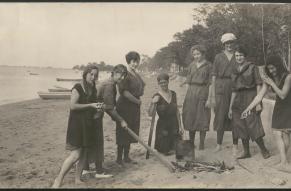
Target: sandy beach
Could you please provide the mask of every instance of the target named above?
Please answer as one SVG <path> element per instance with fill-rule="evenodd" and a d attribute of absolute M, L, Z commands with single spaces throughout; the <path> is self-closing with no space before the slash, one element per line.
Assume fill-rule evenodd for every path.
<path fill-rule="evenodd" d="M 92 177 L 85 177 L 85 183 L 82 185 L 74 185 L 74 169 L 70 170 L 69 174 L 65 177 L 62 188 L 265 188 L 274 187 L 286 188 L 291 187 L 290 174 L 278 171 L 271 166 L 279 160 L 274 137 L 270 128 L 269 112 L 262 112 L 262 119 L 266 134 L 265 138 L 266 146 L 271 152 L 272 156 L 268 159 L 264 160 L 261 155 L 257 146 L 254 142 L 250 143 L 250 147 L 252 158 L 241 160 L 241 163 L 250 169 L 253 173 L 247 171 L 234 163 L 232 157 L 232 143 L 231 132 L 227 132 L 224 137 L 223 148 L 222 152 L 214 153 L 214 149 L 216 145 L 216 132 L 210 130 L 207 135 L 205 143 L 205 150 L 202 151 L 196 150 L 196 157 L 198 161 L 224 161 L 228 165 L 235 165 L 234 171 L 219 174 L 212 172 L 207 172 L 195 173 L 190 171 L 172 173 L 156 159 L 152 154 L 149 160 L 145 159 L 146 150 L 139 144 L 133 144 L 131 152 L 131 157 L 136 160 L 139 164 L 131 164 L 122 169 L 115 164 L 116 155 L 115 132 L 115 123 L 113 123 L 108 115 L 105 115 L 104 122 L 105 156 L 105 161 L 104 165 L 115 177 L 108 179 L 96 179 Z M 37 99 L 33 100 L 9 104 L 0 106 L 0 177 L 0 188 L 49 188 L 59 171 L 61 165 L 68 153 L 65 149 L 65 141 L 68 117 L 69 113 L 69 100 L 44 100 Z M 140 136 L 146 143 L 148 138 L 150 123 L 150 119 L 146 114 L 152 95 L 157 91 L 156 76 L 144 77 L 147 84 L 145 94 L 142 98 L 142 108 Z M 178 93 L 178 102 L 181 106 L 186 92 L 186 87 L 178 87 L 182 79 L 176 79 L 170 82 L 170 88 Z M 277 178 L 285 180 L 286 184 L 280 186 L 271 181 Z M 175 161 L 175 155 L 165 157 L 169 161 Z M 242 150 L 241 142 L 239 142 L 239 150 Z M 198 144 L 199 136 L 196 141 Z M 268 110 L 267 106 L 264 110 Z"/>

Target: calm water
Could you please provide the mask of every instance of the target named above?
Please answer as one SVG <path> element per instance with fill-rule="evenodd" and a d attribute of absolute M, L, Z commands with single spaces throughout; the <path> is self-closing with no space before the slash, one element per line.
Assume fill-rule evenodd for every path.
<path fill-rule="evenodd" d="M 56 88 L 53 86 L 60 86 L 66 88 L 70 88 L 73 86 L 73 82 L 60 82 L 56 81 L 56 78 L 81 78 L 82 72 L 77 72 L 73 70 L 69 69 L 42 68 L 24 67 L 14 67 L 0 66 L 0 89 L 1 87 L 0 96 L 0 105 L 10 103 L 37 98 L 38 98 L 37 91 L 48 91 L 48 88 Z M 99 80 L 103 80 L 109 76 L 109 73 L 105 72 L 101 72 L 99 75 Z M 30 75 L 30 71 L 32 73 L 36 73 L 39 75 Z"/>

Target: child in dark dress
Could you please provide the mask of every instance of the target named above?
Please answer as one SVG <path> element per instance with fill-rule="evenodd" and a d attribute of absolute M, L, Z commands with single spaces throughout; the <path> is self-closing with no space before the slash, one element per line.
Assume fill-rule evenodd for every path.
<path fill-rule="evenodd" d="M 175 152 L 175 148 L 177 141 L 180 136 L 179 134 L 183 133 L 183 129 L 181 125 L 180 119 L 180 115 L 179 111 L 177 107 L 177 99 L 176 92 L 171 90 L 168 88 L 169 80 L 169 75 L 164 73 L 158 75 L 157 80 L 159 85 L 159 89 L 158 93 L 154 94 L 149 110 L 149 114 L 152 116 L 155 115 L 154 110 L 154 104 L 156 104 L 156 111 L 159 117 L 156 127 L 155 141 L 155 145 L 154 147 L 157 151 L 166 155 L 169 155 Z"/>

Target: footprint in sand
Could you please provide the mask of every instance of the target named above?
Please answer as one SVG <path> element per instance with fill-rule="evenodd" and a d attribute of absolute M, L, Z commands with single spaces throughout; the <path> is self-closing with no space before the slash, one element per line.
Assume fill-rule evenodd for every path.
<path fill-rule="evenodd" d="M 140 186 L 144 183 L 144 180 L 142 179 L 137 179 L 133 180 L 130 180 L 131 183 L 135 185 Z"/>
<path fill-rule="evenodd" d="M 16 176 L 10 175 L 4 178 L 7 180 L 13 180 L 15 177 Z"/>

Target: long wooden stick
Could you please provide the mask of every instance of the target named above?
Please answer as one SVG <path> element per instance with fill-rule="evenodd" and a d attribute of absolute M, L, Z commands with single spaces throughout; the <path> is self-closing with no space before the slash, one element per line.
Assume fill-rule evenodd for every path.
<path fill-rule="evenodd" d="M 128 128 L 124 128 L 130 135 L 142 145 L 155 156 L 158 158 L 160 162 L 166 166 L 170 171 L 171 172 L 175 172 L 175 167 L 170 163 L 166 160 L 158 153 L 146 144 L 130 129 Z"/>
<path fill-rule="evenodd" d="M 157 104 L 155 103 L 153 107 L 153 111 L 151 123 L 149 135 L 148 142 L 148 146 L 151 147 L 152 138 L 154 127 L 155 122 L 156 110 Z M 149 159 L 150 152 L 148 151 L 150 150 L 147 150 L 146 155 L 146 159 Z"/>
<path fill-rule="evenodd" d="M 262 38 L 262 45 L 263 53 L 264 63 L 266 66 L 266 61 L 265 48 L 264 33 L 264 9 L 262 4 L 261 7 L 261 14 L 262 16 L 261 20 L 261 24 L 262 32 L 261 30 Z"/>

